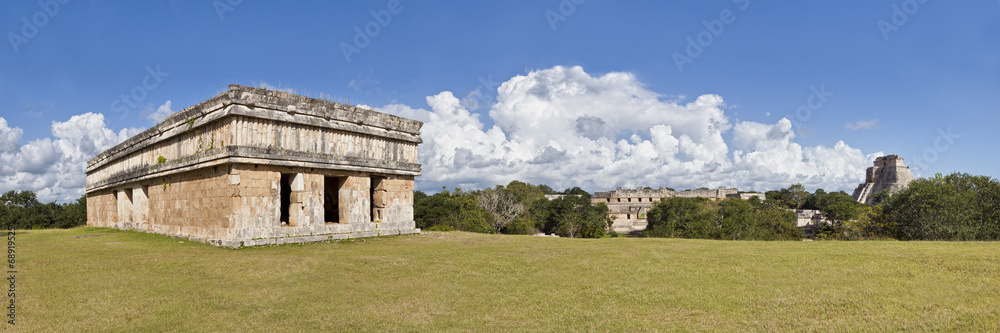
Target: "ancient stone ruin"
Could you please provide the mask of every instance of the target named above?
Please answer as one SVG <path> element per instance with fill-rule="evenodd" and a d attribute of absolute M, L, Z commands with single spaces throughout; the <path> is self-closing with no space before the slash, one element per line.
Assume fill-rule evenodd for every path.
<path fill-rule="evenodd" d="M 903 159 L 897 155 L 888 155 L 876 158 L 872 167 L 867 168 L 865 183 L 859 185 L 853 193 L 852 197 L 860 203 L 869 204 L 874 204 L 874 195 L 884 190 L 889 190 L 890 193 L 894 193 L 906 187 L 914 178 L 908 166 L 903 166 Z"/>
<path fill-rule="evenodd" d="M 723 187 L 713 190 L 697 190 L 673 191 L 663 187 L 656 189 L 650 189 L 640 188 L 632 190 L 624 190 L 620 187 L 613 191 L 595 192 L 591 198 L 591 203 L 605 203 L 609 209 L 609 215 L 614 221 L 611 229 L 618 233 L 638 233 L 645 230 L 647 226 L 646 214 L 653 206 L 664 198 L 677 197 L 701 197 L 716 201 L 731 197 L 741 198 L 747 200 L 754 196 L 763 201 L 766 196 L 762 193 L 741 193 L 735 188 L 728 189 Z"/>
<path fill-rule="evenodd" d="M 414 177 L 420 173 L 417 155 L 421 122 L 342 104 L 285 93 L 231 84 L 227 92 L 179 112 L 157 125 L 100 154 L 88 162 L 86 191 L 88 225 L 137 230 L 187 238 L 219 246 L 238 247 L 414 233 L 413 204 Z"/>

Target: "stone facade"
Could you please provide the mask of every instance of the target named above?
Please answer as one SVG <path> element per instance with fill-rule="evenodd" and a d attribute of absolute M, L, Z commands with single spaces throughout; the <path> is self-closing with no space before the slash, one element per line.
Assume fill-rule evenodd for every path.
<path fill-rule="evenodd" d="M 735 188 L 728 189 L 723 187 L 713 190 L 697 190 L 673 191 L 663 187 L 656 189 L 639 188 L 634 190 L 624 190 L 620 187 L 613 191 L 595 192 L 591 198 L 591 203 L 605 203 L 609 209 L 609 214 L 613 221 L 612 229 L 619 233 L 639 233 L 645 230 L 648 224 L 646 220 L 646 214 L 653 206 L 664 198 L 675 197 L 701 197 L 716 201 L 731 197 L 741 198 L 745 200 L 754 197 L 764 200 L 766 196 L 762 193 L 741 193 Z"/>
<path fill-rule="evenodd" d="M 159 233 L 229 247 L 321 241 L 335 239 L 417 233 L 413 217 L 413 196 L 414 178 L 421 171 L 416 156 L 421 122 L 336 103 L 279 92 L 231 84 L 229 91 L 184 110 L 89 161 L 87 171 L 88 225 Z"/>
<path fill-rule="evenodd" d="M 823 226 L 832 224 L 832 222 L 823 215 L 821 211 L 817 210 L 795 210 L 796 216 L 796 226 L 807 236 L 811 237 L 815 235 L 817 230 Z"/>
<path fill-rule="evenodd" d="M 873 204 L 874 200 L 873 195 L 884 190 L 888 190 L 893 193 L 905 188 L 914 178 L 908 166 L 903 165 L 903 159 L 897 155 L 888 155 L 876 158 L 872 167 L 867 168 L 865 183 L 860 184 L 853 193 L 852 197 L 860 203 L 869 204 Z"/>

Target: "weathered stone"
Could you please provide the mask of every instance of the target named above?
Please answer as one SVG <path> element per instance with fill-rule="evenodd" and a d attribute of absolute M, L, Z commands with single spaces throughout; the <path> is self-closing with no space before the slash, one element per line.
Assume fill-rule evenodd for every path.
<path fill-rule="evenodd" d="M 421 122 L 336 103 L 275 91 L 232 85 L 229 91 L 177 113 L 161 123 L 100 154 L 87 164 L 88 225 L 138 230 L 182 237 L 219 246 L 234 247 L 268 245 L 419 232 L 413 220 L 413 181 L 420 171 L 417 155 Z"/>
<path fill-rule="evenodd" d="M 906 188 L 914 179 L 909 167 L 903 165 L 904 159 L 896 155 L 889 155 L 876 158 L 872 167 L 867 168 L 865 183 L 860 184 L 855 190 L 852 197 L 860 203 L 869 204 L 874 204 L 874 195 L 884 190 L 889 190 L 890 194 L 895 193 L 902 189 Z"/>

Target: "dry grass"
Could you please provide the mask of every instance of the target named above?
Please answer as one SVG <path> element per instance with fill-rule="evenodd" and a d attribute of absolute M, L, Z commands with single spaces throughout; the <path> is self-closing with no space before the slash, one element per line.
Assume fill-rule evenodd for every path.
<path fill-rule="evenodd" d="M 95 228 L 80 228 L 68 230 L 26 231 L 18 237 L 18 329 L 33 331 L 613 331 L 1000 331 L 1000 243 L 892 242 L 739 242 L 668 239 L 607 238 L 597 240 L 439 232 L 347 242 L 230 250 L 156 235 Z"/>

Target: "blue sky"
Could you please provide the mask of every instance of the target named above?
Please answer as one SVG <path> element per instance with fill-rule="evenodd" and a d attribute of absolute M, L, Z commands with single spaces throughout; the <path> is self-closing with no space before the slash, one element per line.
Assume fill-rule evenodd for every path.
<path fill-rule="evenodd" d="M 0 4 L 0 29 L 7 38 L 0 48 L 0 115 L 7 123 L 0 127 L 0 154 L 7 154 L 0 189 L 46 190 L 43 199 L 62 200 L 82 194 L 80 181 L 45 175 L 77 172 L 76 164 L 130 134 L 156 124 L 147 116 L 171 101 L 165 109 L 177 111 L 214 96 L 231 83 L 287 88 L 313 97 L 324 93 L 334 100 L 427 119 L 446 109 L 448 98 L 429 99 L 449 91 L 478 122 L 484 138 L 496 122 L 506 140 L 481 142 L 480 149 L 533 150 L 540 158 L 546 150 L 573 158 L 572 139 L 530 137 L 511 116 L 534 114 L 516 106 L 533 104 L 541 112 L 578 104 L 571 93 L 547 100 L 550 104 L 515 103 L 516 89 L 498 93 L 497 86 L 521 75 L 533 84 L 571 85 L 617 73 L 628 73 L 628 83 L 601 89 L 638 89 L 655 95 L 651 101 L 682 107 L 704 95 L 720 96 L 724 102 L 706 107 L 724 112 L 725 124 L 715 133 L 727 144 L 722 157 L 696 158 L 681 145 L 675 168 L 657 168 L 670 163 L 661 152 L 651 165 L 636 165 L 656 177 L 636 177 L 605 164 L 600 179 L 574 179 L 574 172 L 544 176 L 529 168 L 510 173 L 458 163 L 455 158 L 484 158 L 491 153 L 435 142 L 426 149 L 425 176 L 417 188 L 490 186 L 520 176 L 558 186 L 579 184 L 590 190 L 635 185 L 697 187 L 693 182 L 756 189 L 802 181 L 811 186 L 851 190 L 875 153 L 900 154 L 910 166 L 921 162 L 920 176 L 957 171 L 1000 177 L 1000 159 L 990 146 L 1000 138 L 995 124 L 1000 123 L 1000 12 L 999 1 L 878 0 L 874 1 L 643 1 L 553 0 L 511 1 L 402 1 L 396 8 L 388 1 L 70 1 L 64 4 L 56 1 L 5 1 Z M 816 166 L 820 153 L 799 155 L 808 170 L 753 171 L 767 166 L 735 160 L 739 130 L 762 124 L 779 131 L 784 116 L 795 134 L 785 140 L 803 147 L 833 147 L 840 141 L 856 151 L 842 165 Z M 632 136 L 653 142 L 651 127 L 625 125 L 609 129 L 607 148 Z M 114 101 L 137 91 L 149 71 L 158 67 L 162 77 L 138 91 L 142 99 L 126 113 Z M 379 33 L 347 60 L 341 46 L 355 44 L 356 29 L 377 25 Z M 795 111 L 806 104 L 816 89 L 832 94 L 806 116 Z M 84 133 L 108 131 L 99 140 L 56 131 L 71 124 L 84 124 Z M 730 171 L 726 178 L 692 170 L 718 164 Z M 498 154 L 487 159 L 509 164 L 534 158 Z M 704 46 L 693 58 L 686 51 L 701 33 Z M 76 117 L 87 114 L 104 116 L 102 125 Z M 630 156 L 631 148 L 616 148 L 606 156 Z M 371 12 L 389 13 L 387 25 L 380 24 Z M 483 94 L 476 104 L 465 103 L 478 87 Z M 566 116 L 575 119 L 602 119 L 599 113 Z M 772 149 L 760 142 L 746 146 L 744 151 Z M 676 54 L 692 59 L 678 70 Z M 33 152 L 52 154 L 30 164 Z M 22 19 L 39 23 L 33 35 Z M 675 133 L 685 125 L 665 120 Z M 45 138 L 56 148 L 42 149 Z"/>

